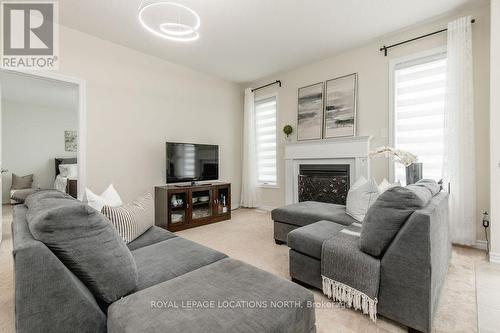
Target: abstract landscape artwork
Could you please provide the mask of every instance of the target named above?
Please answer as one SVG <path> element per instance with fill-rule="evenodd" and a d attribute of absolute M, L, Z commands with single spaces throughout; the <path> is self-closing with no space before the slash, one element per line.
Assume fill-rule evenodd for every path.
<path fill-rule="evenodd" d="M 323 116 L 323 98 L 324 82 L 319 83 L 304 87 L 298 89 L 298 122 L 297 139 L 298 141 L 307 140 L 320 139 L 322 138 Z"/>
<path fill-rule="evenodd" d="M 355 136 L 357 89 L 357 74 L 353 74 L 330 80 L 326 82 L 326 96 L 324 122 L 324 138 L 330 138 L 350 136 Z"/>

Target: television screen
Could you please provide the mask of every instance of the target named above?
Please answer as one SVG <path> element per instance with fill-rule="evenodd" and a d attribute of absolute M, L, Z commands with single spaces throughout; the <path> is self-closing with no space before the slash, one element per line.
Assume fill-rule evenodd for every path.
<path fill-rule="evenodd" d="M 166 142 L 166 173 L 167 183 L 172 183 L 196 181 L 211 180 L 218 180 L 218 166 L 219 162 L 218 155 L 218 146 L 214 145 L 179 143 L 174 143 Z"/>

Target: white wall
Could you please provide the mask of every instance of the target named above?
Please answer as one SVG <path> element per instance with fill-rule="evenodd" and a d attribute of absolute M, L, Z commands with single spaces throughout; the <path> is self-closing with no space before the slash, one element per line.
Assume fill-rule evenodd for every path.
<path fill-rule="evenodd" d="M 34 186 L 42 188 L 53 188 L 55 174 L 54 157 L 76 157 L 76 153 L 66 152 L 64 145 L 64 130 L 78 130 L 78 113 L 77 108 L 71 109 L 65 109 L 29 104 L 6 100 L 2 100 L 2 168 L 10 170 L 2 176 L 2 198 L 4 203 L 9 202 L 9 194 L 13 172 L 21 176 L 34 173 Z"/>
<path fill-rule="evenodd" d="M 490 121 L 490 144 L 491 162 L 490 166 L 491 182 L 491 247 L 490 260 L 500 263 L 500 165 L 500 67 L 500 0 L 492 0 L 491 5 L 491 76 L 491 84 L 490 88 L 491 94 Z"/>
<path fill-rule="evenodd" d="M 477 193 L 478 207 L 478 238 L 483 240 L 484 236 L 479 226 L 483 210 L 489 209 L 489 178 L 488 174 L 489 154 L 489 6 L 483 6 L 451 15 L 384 37 L 352 50 L 300 68 L 273 75 L 253 83 L 252 86 L 280 79 L 283 84 L 282 88 L 273 87 L 265 90 L 260 90 L 258 94 L 268 94 L 273 91 L 277 91 L 279 95 L 279 129 L 290 123 L 296 131 L 297 105 L 297 88 L 356 72 L 359 76 L 357 122 L 357 135 L 373 135 L 372 148 L 389 144 L 389 62 L 393 59 L 445 45 L 446 41 L 446 34 L 441 34 L 390 50 L 387 58 L 378 49 L 383 45 L 387 45 L 444 28 L 448 22 L 458 16 L 471 15 L 476 19 L 473 29 L 475 106 L 476 118 L 477 179 L 478 185 Z M 285 175 L 283 155 L 283 141 L 279 144 L 279 189 L 262 189 L 263 206 L 271 207 L 284 205 L 284 179 Z M 383 159 L 373 159 L 371 165 L 372 174 L 378 182 L 389 176 L 388 162 Z M 285 137 L 280 130 L 281 140 Z"/>
<path fill-rule="evenodd" d="M 60 32 L 60 73 L 86 80 L 87 130 L 87 186 L 96 191 L 103 191 L 109 183 L 113 183 L 126 202 L 147 191 L 152 191 L 154 186 L 165 184 L 165 144 L 166 140 L 214 144 L 220 145 L 220 170 L 221 180 L 232 182 L 233 205 L 239 204 L 241 158 L 242 92 L 238 85 L 159 59 L 62 26 Z M 178 47 L 188 47 L 184 43 Z"/>

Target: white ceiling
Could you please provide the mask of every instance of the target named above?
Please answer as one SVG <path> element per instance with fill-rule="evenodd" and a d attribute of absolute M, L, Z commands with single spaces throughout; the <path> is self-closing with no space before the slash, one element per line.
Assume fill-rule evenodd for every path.
<path fill-rule="evenodd" d="M 1 98 L 4 100 L 41 106 L 63 110 L 78 110 L 78 87 L 75 85 L 53 80 L 45 79 L 8 72 L 0 72 L 0 80 Z"/>
<path fill-rule="evenodd" d="M 377 37 L 445 13 L 462 6 L 487 1 L 483 0 L 171 0 L 193 8 L 201 16 L 200 39 L 190 43 L 172 42 L 153 35 L 143 29 L 137 21 L 137 11 L 142 0 L 65 0 L 59 2 L 61 24 L 146 53 L 236 82 L 250 82 L 268 75 L 322 59 Z M 159 0 L 144 0 L 148 2 Z"/>

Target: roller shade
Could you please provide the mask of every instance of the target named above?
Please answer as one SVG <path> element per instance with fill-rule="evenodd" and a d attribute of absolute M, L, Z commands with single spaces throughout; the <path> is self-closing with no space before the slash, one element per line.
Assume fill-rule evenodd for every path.
<path fill-rule="evenodd" d="M 444 145 L 444 114 L 446 87 L 446 77 L 447 63 L 446 54 L 439 54 L 405 63 L 401 63 L 395 66 L 394 104 L 395 108 L 394 120 L 395 144 L 396 148 L 411 152 L 418 156 L 418 161 L 423 163 L 423 177 L 438 180 L 442 179 L 442 164 Z M 395 163 L 395 178 L 404 184 L 406 180 L 405 168 L 401 164 Z"/>
<path fill-rule="evenodd" d="M 277 181 L 277 163 L 276 120 L 277 112 L 276 107 L 277 105 L 275 96 L 269 98 L 258 100 L 255 103 L 256 124 L 257 138 L 258 180 L 260 184 L 276 185 Z"/>

